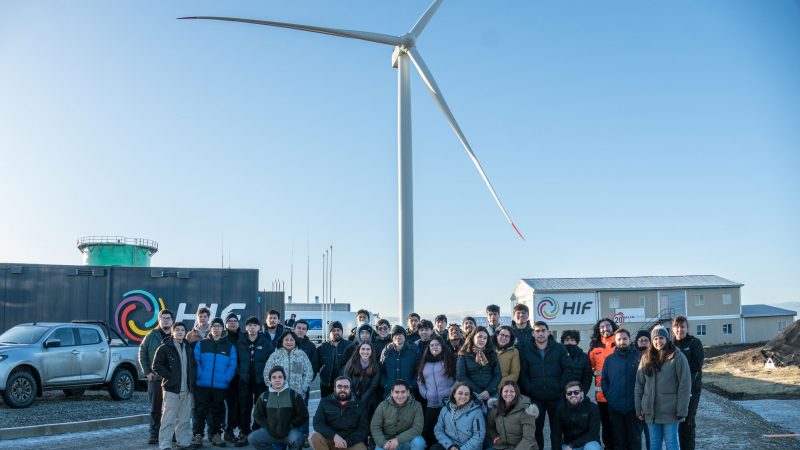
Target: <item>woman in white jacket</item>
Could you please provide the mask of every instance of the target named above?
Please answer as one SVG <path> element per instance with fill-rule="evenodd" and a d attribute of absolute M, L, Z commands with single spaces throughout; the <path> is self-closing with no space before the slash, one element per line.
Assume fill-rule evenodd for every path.
<path fill-rule="evenodd" d="M 273 367 L 279 366 L 283 368 L 286 374 L 286 386 L 304 397 L 313 377 L 313 371 L 311 363 L 306 354 L 297 346 L 298 338 L 292 330 L 284 332 L 278 340 L 276 349 L 268 359 L 264 369 L 264 376 L 265 382 L 269 387 L 270 383 L 268 376 Z"/>

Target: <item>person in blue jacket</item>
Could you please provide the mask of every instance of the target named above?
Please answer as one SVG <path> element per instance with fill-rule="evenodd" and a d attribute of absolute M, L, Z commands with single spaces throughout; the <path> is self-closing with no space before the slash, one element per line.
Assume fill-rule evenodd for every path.
<path fill-rule="evenodd" d="M 211 323 L 211 330 L 208 336 L 196 343 L 194 353 L 197 364 L 197 376 L 195 398 L 195 407 L 193 413 L 193 447 L 198 448 L 202 445 L 203 429 L 207 416 L 211 415 L 210 434 L 210 441 L 212 445 L 223 447 L 227 445 L 220 435 L 225 412 L 224 400 L 226 390 L 237 371 L 237 355 L 235 347 L 224 331 L 224 325 L 221 318 L 214 318 Z"/>
<path fill-rule="evenodd" d="M 615 450 L 641 450 L 641 441 L 642 423 L 636 415 L 634 396 L 636 377 L 641 355 L 638 351 L 631 346 L 630 333 L 623 328 L 618 328 L 614 333 L 616 347 L 613 353 L 606 357 L 601 374 L 601 386 L 608 405 L 612 427 L 612 437 Z"/>
<path fill-rule="evenodd" d="M 384 393 L 390 393 L 396 380 L 401 379 L 407 381 L 412 392 L 416 395 L 417 391 L 416 375 L 419 363 L 418 347 L 408 342 L 406 338 L 407 334 L 405 329 L 402 326 L 396 325 L 392 328 L 392 342 L 387 345 L 384 349 L 380 359 L 381 371 L 381 384 Z"/>

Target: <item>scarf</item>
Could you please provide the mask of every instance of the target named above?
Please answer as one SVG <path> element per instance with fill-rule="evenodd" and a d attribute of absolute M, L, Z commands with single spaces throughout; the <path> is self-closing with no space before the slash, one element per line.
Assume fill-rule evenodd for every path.
<path fill-rule="evenodd" d="M 473 350 L 475 354 L 475 360 L 478 365 L 483 366 L 487 365 L 489 361 L 488 360 L 484 352 L 484 349 L 479 348 L 475 347 Z"/>

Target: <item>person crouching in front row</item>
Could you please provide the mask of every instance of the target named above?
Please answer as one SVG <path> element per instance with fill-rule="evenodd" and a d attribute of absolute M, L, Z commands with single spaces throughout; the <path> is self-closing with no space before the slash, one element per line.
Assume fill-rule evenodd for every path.
<path fill-rule="evenodd" d="M 261 394 L 256 402 L 254 414 L 254 420 L 262 427 L 249 434 L 248 440 L 251 445 L 258 450 L 267 450 L 272 448 L 274 444 L 286 444 L 289 450 L 300 450 L 304 443 L 304 435 L 300 428 L 308 418 L 308 411 L 303 396 L 286 386 L 286 374 L 282 366 L 275 366 L 268 373 L 269 385 L 268 390 Z"/>

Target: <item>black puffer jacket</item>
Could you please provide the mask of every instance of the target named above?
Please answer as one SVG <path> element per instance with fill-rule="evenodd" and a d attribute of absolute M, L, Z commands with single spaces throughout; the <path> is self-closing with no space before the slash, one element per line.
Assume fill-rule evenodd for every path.
<path fill-rule="evenodd" d="M 674 344 L 684 355 L 688 361 L 692 380 L 692 392 L 699 392 L 702 386 L 702 368 L 704 361 L 704 350 L 702 342 L 694 336 L 688 334 L 683 340 L 673 340 Z"/>
<path fill-rule="evenodd" d="M 550 337 L 544 352 L 544 359 L 535 343 L 528 343 L 520 349 L 520 365 L 521 369 L 519 382 L 522 392 L 534 401 L 541 400 L 556 400 L 561 398 L 563 390 L 567 383 L 572 380 L 573 374 L 572 363 L 564 346 Z"/>
<path fill-rule="evenodd" d="M 573 366 L 573 372 L 572 381 L 577 381 L 581 383 L 581 388 L 585 396 L 591 387 L 593 375 L 592 369 L 588 354 L 585 353 L 581 348 L 576 345 L 565 345 L 566 348 Z"/>
<path fill-rule="evenodd" d="M 394 343 L 391 343 L 385 347 L 380 359 L 381 367 L 381 384 L 384 393 L 390 393 L 394 382 L 398 379 L 402 379 L 406 381 L 414 392 L 417 388 L 417 372 L 419 361 L 418 347 L 414 344 L 410 343 L 406 341 L 401 349 L 398 349 Z"/>
<path fill-rule="evenodd" d="M 519 330 L 516 325 L 512 323 L 511 328 L 515 335 L 516 341 L 516 346 L 521 349 L 528 343 L 532 343 L 533 339 L 532 335 L 533 329 L 530 324 L 530 322 L 527 322 L 525 328 Z"/>
<path fill-rule="evenodd" d="M 252 350 L 253 368 L 253 372 L 256 378 L 256 383 L 265 384 L 265 381 L 262 376 L 266 362 L 274 350 L 271 340 L 259 332 L 255 341 L 250 340 L 247 333 L 243 333 L 240 339 L 238 340 L 236 349 L 238 362 L 237 371 L 240 381 L 246 384 L 250 382 L 251 364 L 251 352 Z"/>
<path fill-rule="evenodd" d="M 334 395 L 320 400 L 313 421 L 313 429 L 329 440 L 337 434 L 346 440 L 348 448 L 363 441 L 369 435 L 369 423 L 366 409 L 361 406 L 360 402 L 353 397 L 342 407 Z"/>
<path fill-rule="evenodd" d="M 335 378 L 341 375 L 347 360 L 345 355 L 349 353 L 348 349 L 354 345 L 349 340 L 341 339 L 336 346 L 329 342 L 325 342 L 317 349 L 319 358 L 320 368 L 320 384 L 323 386 L 330 386 Z"/>
<path fill-rule="evenodd" d="M 476 361 L 474 353 L 463 354 L 458 356 L 457 365 L 457 374 L 456 379 L 467 384 L 476 395 L 486 390 L 492 396 L 497 393 L 497 387 L 501 379 L 501 374 L 500 367 L 496 353 L 491 350 L 485 354 L 489 363 L 483 366 L 479 365 Z"/>
<path fill-rule="evenodd" d="M 586 397 L 574 407 L 565 400 L 560 403 L 554 422 L 553 431 L 558 439 L 558 449 L 562 445 L 569 445 L 573 448 L 580 448 L 585 446 L 589 442 L 593 441 L 600 442 L 600 418 L 599 407 L 593 403 Z"/>
<path fill-rule="evenodd" d="M 166 337 L 163 342 L 156 350 L 152 366 L 152 371 L 162 378 L 161 383 L 163 389 L 168 392 L 179 394 L 182 380 L 182 368 L 177 346 L 171 337 Z M 183 346 L 186 353 L 187 366 L 187 386 L 189 391 L 193 392 L 195 387 L 197 374 L 197 366 L 193 350 L 188 342 L 184 341 Z"/>

